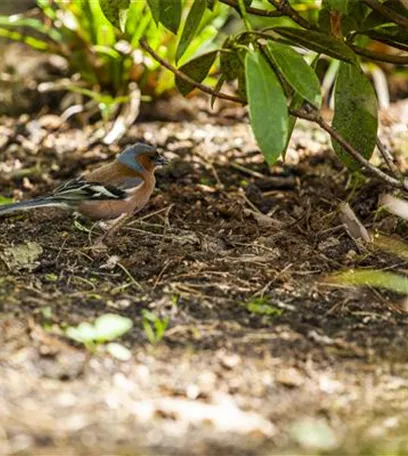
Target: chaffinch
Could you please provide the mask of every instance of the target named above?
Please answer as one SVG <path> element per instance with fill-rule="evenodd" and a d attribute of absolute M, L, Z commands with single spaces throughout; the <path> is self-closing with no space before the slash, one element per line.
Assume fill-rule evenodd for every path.
<path fill-rule="evenodd" d="M 43 207 L 58 207 L 75 211 L 94 220 L 108 220 L 133 214 L 141 210 L 147 203 L 154 189 L 156 180 L 154 174 L 155 167 L 168 163 L 166 159 L 158 153 L 154 147 L 141 143 L 137 143 L 126 148 L 114 161 L 91 172 L 68 181 L 58 187 L 49 195 L 7 205 L 0 206 L 0 215 L 8 214 L 20 210 L 25 210 Z"/>

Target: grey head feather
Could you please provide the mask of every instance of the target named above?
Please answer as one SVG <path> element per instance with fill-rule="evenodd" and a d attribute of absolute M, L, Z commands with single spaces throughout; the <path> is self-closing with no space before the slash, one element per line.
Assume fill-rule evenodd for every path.
<path fill-rule="evenodd" d="M 116 158 L 120 163 L 138 172 L 143 172 L 144 168 L 138 162 L 136 158 L 142 154 L 152 155 L 156 152 L 156 148 L 146 144 L 142 143 L 136 143 L 129 146 Z"/>

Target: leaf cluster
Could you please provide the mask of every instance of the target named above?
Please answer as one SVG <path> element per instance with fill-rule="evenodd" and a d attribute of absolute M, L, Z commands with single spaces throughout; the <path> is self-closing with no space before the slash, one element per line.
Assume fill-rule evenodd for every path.
<path fill-rule="evenodd" d="M 401 0 L 361 0 L 324 0 L 320 3 L 312 0 L 193 0 L 184 6 L 184 25 L 180 27 L 184 3 L 180 0 L 173 0 L 170 8 L 167 2 L 148 2 L 157 20 L 179 36 L 175 65 L 188 49 L 206 9 L 212 10 L 221 4 L 227 5 L 241 18 L 241 31 L 228 37 L 221 47 L 189 60 L 176 68 L 166 64 L 176 75 L 176 86 L 184 96 L 196 88 L 213 94 L 213 98 L 220 97 L 248 104 L 253 133 L 268 163 L 272 164 L 285 154 L 297 117 L 315 121 L 330 134 L 336 152 L 345 165 L 354 170 L 364 166 L 379 177 L 399 187 L 407 186 L 394 177 L 370 168 L 369 160 L 377 144 L 378 116 L 377 98 L 364 62 L 385 62 L 397 65 L 408 65 L 408 36 L 408 9 Z M 337 62 L 334 93 L 335 115 L 331 126 L 325 123 L 320 114 L 322 103 L 321 77 L 316 72 L 320 62 L 328 59 Z M 216 62 L 219 62 L 218 81 L 214 88 L 202 85 Z M 226 81 L 235 83 L 238 97 L 228 97 L 220 91 Z"/>

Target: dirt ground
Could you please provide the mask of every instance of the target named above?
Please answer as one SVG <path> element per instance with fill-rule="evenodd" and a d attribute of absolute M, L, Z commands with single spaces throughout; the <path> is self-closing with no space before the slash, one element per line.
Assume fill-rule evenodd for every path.
<path fill-rule="evenodd" d="M 0 219 L 0 366 L 0 455 L 127 455 L 158 454 L 199 455 L 333 454 L 408 455 L 408 315 L 403 297 L 375 289 L 334 286 L 323 279 L 333 272 L 362 266 L 406 273 L 407 261 L 370 245 L 359 244 L 349 236 L 338 216 L 339 203 L 347 200 L 366 227 L 407 241 L 407 224 L 377 209 L 377 200 L 384 187 L 374 180 L 352 179 L 331 153 L 327 137 L 307 123 L 298 124 L 286 163 L 267 169 L 249 133 L 247 122 L 225 114 L 221 119 L 206 116 L 191 123 L 146 122 L 135 125 L 119 146 L 108 148 L 100 143 L 94 128 L 62 123 L 53 115 L 0 119 L 0 194 L 5 197 L 27 198 L 48 191 L 61 182 L 110 158 L 126 144 L 141 139 L 163 147 L 172 164 L 158 172 L 158 187 L 147 208 L 100 251 L 91 247 L 103 229 L 58 210 L 39 210 Z M 131 359 L 121 363 L 101 349 L 94 353 L 64 337 L 64 329 L 107 313 L 115 313 L 132 319 L 134 326 L 120 341 L 133 353 Z M 406 103 L 396 109 L 400 120 L 386 122 L 381 135 L 392 147 L 408 153 Z M 162 340 L 153 346 L 148 340 L 142 324 L 142 309 L 148 309 L 160 318 L 169 317 L 169 326 Z M 35 256 L 17 264 L 10 261 L 10 252 L 22 245 L 34 246 Z"/>

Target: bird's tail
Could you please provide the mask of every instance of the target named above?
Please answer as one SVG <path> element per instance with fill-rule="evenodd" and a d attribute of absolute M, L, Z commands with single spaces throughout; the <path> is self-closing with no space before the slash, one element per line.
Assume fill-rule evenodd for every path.
<path fill-rule="evenodd" d="M 9 214 L 16 211 L 22 211 L 36 208 L 45 207 L 65 207 L 67 206 L 57 200 L 49 198 L 39 197 L 30 200 L 24 201 L 19 202 L 0 206 L 0 216 L 3 215 Z"/>

